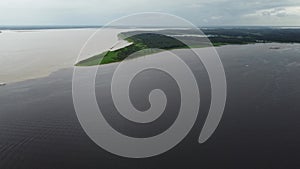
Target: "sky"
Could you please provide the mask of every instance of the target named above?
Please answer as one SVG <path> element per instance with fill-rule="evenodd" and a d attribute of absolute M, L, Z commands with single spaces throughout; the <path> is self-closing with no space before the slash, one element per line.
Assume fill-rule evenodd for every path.
<path fill-rule="evenodd" d="M 255 1 L 247 0 L 0 0 L 0 25 L 103 25 L 117 18 L 134 13 L 143 12 L 163 12 L 172 14 L 186 19 L 198 26 L 300 26 L 300 0 L 259 0 Z"/>

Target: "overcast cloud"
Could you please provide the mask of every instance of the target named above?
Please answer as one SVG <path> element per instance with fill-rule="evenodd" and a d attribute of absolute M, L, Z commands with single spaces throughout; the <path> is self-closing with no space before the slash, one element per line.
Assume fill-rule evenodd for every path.
<path fill-rule="evenodd" d="M 125 15 L 138 12 L 165 12 L 177 15 L 189 20 L 196 25 L 200 26 L 217 25 L 249 25 L 300 26 L 300 0 L 260 0 L 256 1 L 238 0 L 149 0 L 0 0 L 0 25 L 88 25 L 102 25 L 112 20 Z"/>

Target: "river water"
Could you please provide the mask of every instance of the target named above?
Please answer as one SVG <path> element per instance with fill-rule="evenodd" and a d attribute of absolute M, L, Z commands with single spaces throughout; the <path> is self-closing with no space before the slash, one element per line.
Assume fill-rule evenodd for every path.
<path fill-rule="evenodd" d="M 201 97 L 201 106 L 196 124 L 188 135 L 181 143 L 171 150 L 161 155 L 145 159 L 130 159 L 118 157 L 103 150 L 90 140 L 81 127 L 76 116 L 72 100 L 72 68 L 61 69 L 45 77 L 13 83 L 0 87 L 0 168 L 18 169 L 23 168 L 59 169 L 76 168 L 92 169 L 97 168 L 182 168 L 281 168 L 298 168 L 300 164 L 299 160 L 300 152 L 300 103 L 300 48 L 300 44 L 272 44 L 230 45 L 216 48 L 224 65 L 228 87 L 228 94 L 224 114 L 220 124 L 213 136 L 205 144 L 199 144 L 197 140 L 207 113 L 210 98 L 208 76 L 204 68 L 200 63 L 191 68 L 197 75 Z M 101 67 L 98 72 L 96 80 L 96 92 L 99 105 L 105 107 L 103 111 L 110 120 L 118 120 L 117 115 L 112 115 L 113 111 L 109 89 L 112 73 L 118 64 L 112 64 Z M 145 72 L 145 79 L 152 83 L 145 82 L 136 84 L 137 93 L 131 96 L 139 98 L 143 88 L 151 87 L 155 81 L 159 83 L 169 97 L 169 101 L 173 106 L 169 107 L 169 111 L 176 112 L 178 100 L 178 93 L 175 86 L 170 84 L 172 79 L 156 72 Z M 160 122 L 158 127 L 148 128 L 143 132 L 121 121 L 115 122 L 115 127 L 125 134 L 144 137 L 158 133 L 171 124 L 172 117 Z M 132 99 L 136 104 L 142 108 L 147 105 L 144 100 Z M 280 46 L 280 49 L 269 49 L 273 46 Z M 186 58 L 186 62 L 194 63 Z M 180 52 L 185 52 L 183 48 Z"/>

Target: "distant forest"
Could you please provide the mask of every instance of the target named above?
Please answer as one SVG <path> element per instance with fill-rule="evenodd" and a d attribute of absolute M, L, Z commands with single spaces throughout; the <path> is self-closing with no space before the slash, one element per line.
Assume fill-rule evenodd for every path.
<path fill-rule="evenodd" d="M 256 42 L 270 42 L 291 43 L 300 43 L 300 29 L 205 29 L 207 30 L 203 30 L 203 33 L 207 35 L 216 35 L 208 38 L 211 40 L 209 41 L 213 42 L 234 43 Z"/>

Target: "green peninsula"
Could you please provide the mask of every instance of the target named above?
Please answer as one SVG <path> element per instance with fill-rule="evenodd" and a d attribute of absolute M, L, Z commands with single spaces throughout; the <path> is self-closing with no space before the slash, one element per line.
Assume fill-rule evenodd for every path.
<path fill-rule="evenodd" d="M 167 50 L 179 48 L 187 48 L 188 46 L 175 38 L 168 36 L 159 34 L 149 33 L 144 33 L 140 34 L 134 35 L 124 39 L 125 40 L 129 42 L 131 42 L 131 44 L 123 48 L 112 51 L 107 51 L 98 55 L 96 55 L 92 57 L 85 60 L 83 60 L 77 63 L 76 66 L 90 66 L 102 64 L 106 64 L 116 62 L 122 61 L 123 60 L 127 57 L 133 54 L 133 57 L 143 56 L 149 54 L 156 53 L 162 50 Z M 119 37 L 124 36 L 124 34 L 120 34 Z"/>
<path fill-rule="evenodd" d="M 147 31 L 139 31 L 123 32 L 118 35 L 120 39 L 124 39 L 132 44 L 115 50 L 110 50 L 81 61 L 76 64 L 76 66 L 91 66 L 119 62 L 131 55 L 137 57 L 159 52 L 163 50 L 167 50 L 183 48 L 194 48 L 207 47 L 212 45 L 215 46 L 220 46 L 230 44 L 267 43 L 273 42 L 284 43 L 300 43 L 300 29 L 289 29 L 267 28 L 260 28 L 262 29 L 254 28 L 250 29 L 246 28 L 211 28 L 202 30 L 206 36 L 198 36 L 199 32 L 194 30 L 173 30 Z M 190 45 L 188 46 L 184 43 L 185 42 Z"/>

